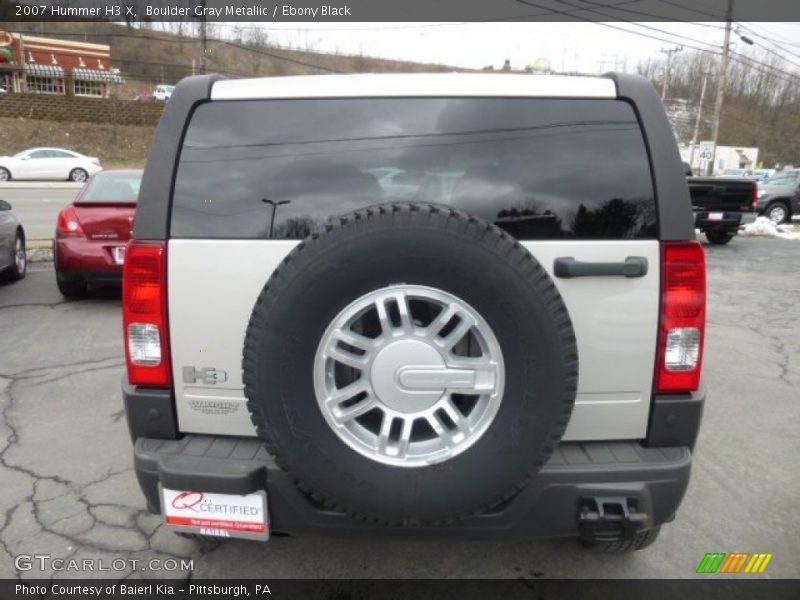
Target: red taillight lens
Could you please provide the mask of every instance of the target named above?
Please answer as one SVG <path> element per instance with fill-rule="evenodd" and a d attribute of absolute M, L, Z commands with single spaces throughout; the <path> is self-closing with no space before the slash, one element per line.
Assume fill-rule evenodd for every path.
<path fill-rule="evenodd" d="M 60 212 L 58 216 L 56 233 L 58 237 L 76 237 L 84 235 L 80 222 L 73 206 L 69 205 Z"/>
<path fill-rule="evenodd" d="M 171 373 L 169 357 L 166 284 L 166 242 L 146 242 L 133 240 L 128 244 L 123 271 L 123 320 L 128 379 L 131 384 L 154 387 L 171 387 Z"/>
<path fill-rule="evenodd" d="M 753 190 L 752 207 L 753 211 L 756 211 L 759 197 L 759 187 L 758 183 L 756 183 Z"/>
<path fill-rule="evenodd" d="M 656 393 L 677 393 L 697 390 L 700 382 L 704 344 L 706 311 L 706 275 L 705 252 L 700 242 L 662 242 L 661 253 L 662 292 L 656 385 Z"/>

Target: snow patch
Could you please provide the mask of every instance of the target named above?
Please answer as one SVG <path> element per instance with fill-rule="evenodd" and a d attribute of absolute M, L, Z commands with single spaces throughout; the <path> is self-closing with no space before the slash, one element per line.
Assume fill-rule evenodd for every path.
<path fill-rule="evenodd" d="M 766 236 L 777 237 L 783 239 L 800 240 L 800 233 L 796 232 L 792 226 L 784 224 L 778 225 L 774 224 L 768 217 L 758 216 L 754 222 L 745 226 L 741 233 L 744 236 Z"/>

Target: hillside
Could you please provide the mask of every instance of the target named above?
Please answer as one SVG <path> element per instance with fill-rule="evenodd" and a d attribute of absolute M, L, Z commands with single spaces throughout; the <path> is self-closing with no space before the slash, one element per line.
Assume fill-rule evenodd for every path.
<path fill-rule="evenodd" d="M 56 122 L 15 118 L 0 118 L 0 130 L 3 134 L 0 144 L 0 154 L 38 146 L 54 146 L 65 147 L 87 155 L 100 157 L 104 167 L 108 168 L 127 167 L 143 167 L 156 129 L 153 127 L 123 126 L 114 126 L 107 124 L 97 124 L 82 122 Z"/>
<path fill-rule="evenodd" d="M 169 32 L 157 30 L 158 25 L 146 23 L 136 28 L 110 23 L 81 22 L 77 23 L 55 22 L 14 24 L 13 30 L 34 35 L 48 36 L 110 45 L 113 65 L 121 70 L 127 82 L 116 91 L 123 99 L 147 91 L 156 83 L 174 83 L 184 77 L 200 71 L 201 44 L 196 34 L 196 24 L 182 23 L 179 31 Z M 206 58 L 206 70 L 234 77 L 363 72 L 405 72 L 450 71 L 455 69 L 447 66 L 381 59 L 364 56 L 323 53 L 278 47 L 271 43 L 265 32 L 256 28 L 243 29 L 222 40 L 215 36 L 214 25 L 209 24 Z M 179 24 L 171 24 L 177 29 Z"/>
<path fill-rule="evenodd" d="M 791 65 L 774 57 L 754 52 L 745 58 L 739 57 L 731 64 L 725 92 L 720 124 L 719 144 L 729 146 L 751 146 L 760 148 L 759 159 L 767 168 L 777 164 L 800 165 L 800 76 Z M 717 84 L 718 64 L 705 53 L 683 52 L 671 65 L 666 102 L 672 116 L 673 127 L 680 141 L 689 142 L 693 134 L 704 75 L 708 72 L 707 89 L 702 107 L 698 141 L 711 139 L 713 110 Z M 639 73 L 650 79 L 660 91 L 664 69 L 663 62 L 645 62 L 639 65 Z"/>

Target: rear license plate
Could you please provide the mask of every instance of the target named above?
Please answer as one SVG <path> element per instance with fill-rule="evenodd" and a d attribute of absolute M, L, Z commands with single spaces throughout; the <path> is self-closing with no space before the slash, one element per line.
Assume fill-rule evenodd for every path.
<path fill-rule="evenodd" d="M 261 491 L 245 495 L 238 495 L 166 489 L 160 486 L 162 505 L 162 513 L 168 526 L 177 531 L 226 538 L 237 538 L 264 541 L 269 540 L 269 524 L 266 491 Z"/>
<path fill-rule="evenodd" d="M 124 263 L 126 248 L 125 246 L 119 246 L 113 248 L 113 257 L 116 264 L 122 264 Z"/>
<path fill-rule="evenodd" d="M 723 213 L 719 212 L 710 212 L 708 216 L 709 221 L 710 220 L 714 220 L 718 221 L 723 220 L 724 216 Z"/>

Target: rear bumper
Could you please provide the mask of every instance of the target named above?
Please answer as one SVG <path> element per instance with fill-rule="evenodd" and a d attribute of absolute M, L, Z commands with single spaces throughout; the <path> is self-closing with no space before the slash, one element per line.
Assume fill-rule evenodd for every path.
<path fill-rule="evenodd" d="M 122 278 L 122 265 L 115 263 L 113 256 L 113 248 L 126 245 L 125 241 L 94 241 L 83 238 L 56 238 L 53 243 L 55 269 L 59 278 L 63 280 L 80 280 L 92 283 L 120 283 Z"/>
<path fill-rule="evenodd" d="M 526 539 L 538 537 L 580 536 L 579 506 L 587 498 L 626 498 L 643 517 L 636 528 L 648 529 L 672 520 L 688 485 L 692 456 L 688 448 L 645 448 L 636 442 L 590 443 L 563 443 L 536 477 L 516 496 L 494 511 L 471 517 L 450 525 L 408 528 L 383 526 L 357 520 L 344 513 L 328 509 L 298 489 L 291 477 L 279 468 L 258 439 L 187 435 L 179 440 L 140 438 L 135 441 L 134 451 L 136 475 L 152 511 L 160 511 L 159 483 L 166 489 L 241 494 L 267 489 L 271 531 L 295 534 L 318 534 L 342 536 L 380 535 L 384 537 L 444 537 L 478 539 Z"/>
<path fill-rule="evenodd" d="M 695 223 L 695 227 L 702 230 L 709 229 L 716 229 L 723 228 L 732 232 L 737 231 L 745 216 L 752 213 L 730 212 L 700 211 L 694 213 Z M 721 215 L 721 218 L 712 219 L 710 215 Z M 744 222 L 750 222 L 754 219 L 752 219 Z"/>
<path fill-rule="evenodd" d="M 182 434 L 178 431 L 172 391 L 132 387 L 123 376 L 122 389 L 129 429 L 134 445 L 134 462 L 137 479 L 152 511 L 160 512 L 159 484 L 166 489 L 238 494 L 267 490 L 271 530 L 284 533 L 347 536 L 379 535 L 383 537 L 446 537 L 467 539 L 519 539 L 584 536 L 579 511 L 594 499 L 626 500 L 638 519 L 632 524 L 637 530 L 653 528 L 673 519 L 688 485 L 692 454 L 704 408 L 705 392 L 654 397 L 647 441 L 562 442 L 540 472 L 515 496 L 493 511 L 442 526 L 387 527 L 359 520 L 325 507 L 298 489 L 293 480 L 275 462 L 258 438 Z"/>

